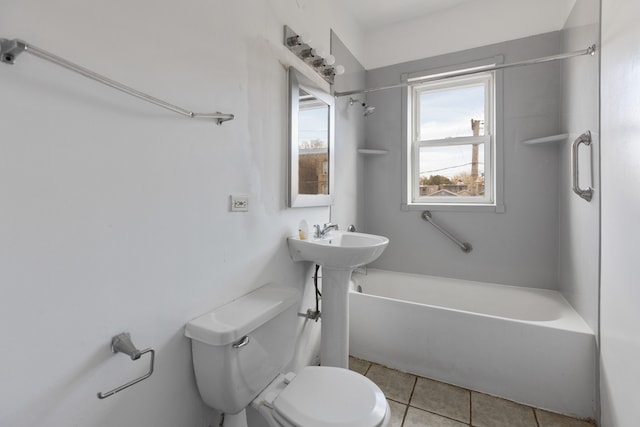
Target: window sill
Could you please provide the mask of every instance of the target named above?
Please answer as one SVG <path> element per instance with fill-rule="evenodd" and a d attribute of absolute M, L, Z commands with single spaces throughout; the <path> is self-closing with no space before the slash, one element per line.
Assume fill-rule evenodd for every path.
<path fill-rule="evenodd" d="M 466 212 L 486 212 L 505 213 L 505 205 L 487 204 L 432 204 L 422 203 L 404 204 L 401 205 L 401 211 L 422 211 L 426 210 L 433 211 Z"/>

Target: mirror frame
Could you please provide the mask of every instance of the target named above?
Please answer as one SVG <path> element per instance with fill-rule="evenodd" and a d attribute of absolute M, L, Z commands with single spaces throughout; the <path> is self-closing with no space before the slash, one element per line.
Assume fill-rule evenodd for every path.
<path fill-rule="evenodd" d="M 288 148 L 288 207 L 302 207 L 329 206 L 334 203 L 335 183 L 335 152 L 334 148 L 335 130 L 335 100 L 333 96 L 321 89 L 294 67 L 289 67 L 289 106 L 288 113 L 289 117 Z M 329 108 L 328 121 L 329 128 L 328 137 L 328 175 L 329 194 L 320 194 L 316 195 L 306 194 L 299 194 L 298 187 L 299 166 L 298 127 L 299 93 L 301 89 L 327 104 Z"/>

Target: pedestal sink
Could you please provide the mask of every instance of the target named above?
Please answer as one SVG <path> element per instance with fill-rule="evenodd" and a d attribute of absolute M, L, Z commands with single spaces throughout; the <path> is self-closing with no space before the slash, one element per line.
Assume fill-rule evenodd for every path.
<path fill-rule="evenodd" d="M 348 287 L 352 270 L 361 265 L 371 262 L 379 257 L 388 245 L 389 239 L 385 237 L 369 234 L 353 232 L 346 232 L 334 230 L 322 239 L 301 240 L 293 236 L 287 239 L 290 256 L 295 261 L 310 261 L 322 266 L 322 321 L 320 359 L 323 366 L 331 366 L 348 368 L 349 317 L 348 308 Z"/>

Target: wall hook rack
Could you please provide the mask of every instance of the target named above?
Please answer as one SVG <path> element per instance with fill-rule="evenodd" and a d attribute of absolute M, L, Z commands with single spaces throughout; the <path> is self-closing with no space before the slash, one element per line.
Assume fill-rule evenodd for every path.
<path fill-rule="evenodd" d="M 192 118 L 205 119 L 214 119 L 219 126 L 225 121 L 234 120 L 234 114 L 226 114 L 218 112 L 214 113 L 197 113 L 172 104 L 137 90 L 71 62 L 19 39 L 12 40 L 0 38 L 0 61 L 9 64 L 14 64 L 15 60 L 21 53 L 26 52 L 84 76 L 130 95 L 185 116 Z"/>
<path fill-rule="evenodd" d="M 154 364 L 155 352 L 151 347 L 144 350 L 138 350 L 132 343 L 129 333 L 125 332 L 113 337 L 111 343 L 111 349 L 113 353 L 118 353 L 120 352 L 129 355 L 133 361 L 138 360 L 143 355 L 150 352 L 150 364 L 149 371 L 144 375 L 123 385 L 104 393 L 98 391 L 97 395 L 99 399 L 104 399 L 113 395 L 151 376 L 154 369 Z"/>

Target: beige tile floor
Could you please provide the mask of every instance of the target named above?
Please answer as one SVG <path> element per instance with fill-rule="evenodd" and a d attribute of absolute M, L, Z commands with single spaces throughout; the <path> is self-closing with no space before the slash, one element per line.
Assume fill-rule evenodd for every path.
<path fill-rule="evenodd" d="M 366 376 L 379 386 L 385 394 L 390 405 L 392 418 L 389 427 L 559 427 L 594 427 L 595 424 L 534 408 L 503 399 L 425 378 L 401 372 L 363 360 L 350 357 L 349 368 Z"/>

